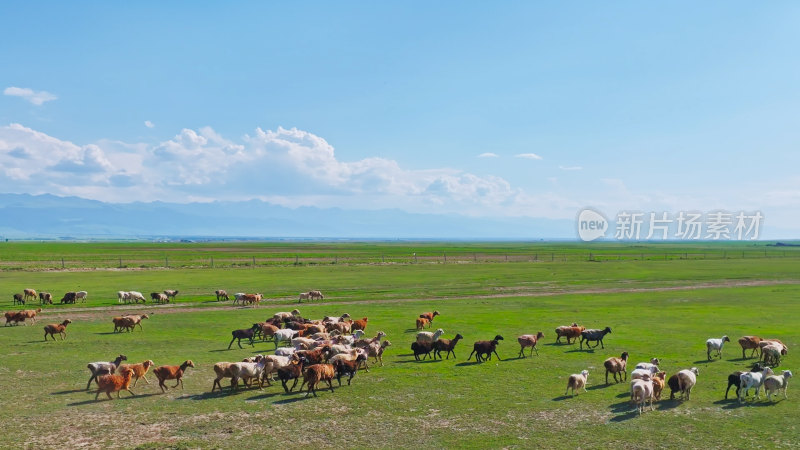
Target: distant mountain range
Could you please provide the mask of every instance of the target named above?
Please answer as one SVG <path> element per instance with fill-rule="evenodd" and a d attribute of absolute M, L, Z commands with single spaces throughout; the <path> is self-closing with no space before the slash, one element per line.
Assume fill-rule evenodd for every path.
<path fill-rule="evenodd" d="M 292 209 L 257 200 L 234 202 L 191 203 L 185 204 L 157 202 L 147 203 L 107 203 L 75 197 L 61 197 L 50 195 L 0 194 L 0 237 L 5 239 L 89 239 L 143 238 L 147 239 L 170 238 L 246 238 L 263 239 L 286 238 L 447 239 L 571 239 L 575 237 L 573 220 L 514 218 L 487 219 L 455 215 L 413 214 L 394 209 L 374 210 L 351 210 L 304 207 Z"/>

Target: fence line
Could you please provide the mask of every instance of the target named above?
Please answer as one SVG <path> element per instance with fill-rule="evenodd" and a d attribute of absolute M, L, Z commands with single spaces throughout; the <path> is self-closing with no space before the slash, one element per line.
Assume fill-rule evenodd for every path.
<path fill-rule="evenodd" d="M 158 258 L 154 257 L 119 256 L 76 258 L 58 257 L 51 259 L 6 261 L 0 259 L 0 270 L 50 269 L 137 268 L 248 268 L 278 266 L 392 264 L 436 264 L 503 263 L 536 262 L 551 263 L 580 262 L 653 261 L 791 258 L 800 258 L 800 252 L 775 250 L 750 250 L 740 251 L 724 250 L 711 252 L 644 252 L 636 253 L 576 252 L 492 253 L 469 252 L 457 253 L 430 253 L 418 252 L 405 255 L 389 255 L 381 253 L 313 255 L 307 256 L 303 255 L 222 257 L 218 255 L 203 257 L 172 255 Z"/>

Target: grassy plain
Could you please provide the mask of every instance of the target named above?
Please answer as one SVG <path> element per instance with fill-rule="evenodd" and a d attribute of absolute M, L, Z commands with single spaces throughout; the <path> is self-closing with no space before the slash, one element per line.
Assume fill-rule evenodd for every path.
<path fill-rule="evenodd" d="M 232 269 L 0 271 L 0 285 L 9 310 L 11 294 L 29 286 L 57 293 L 81 288 L 91 293 L 85 305 L 47 307 L 36 326 L 0 327 L 0 382 L 7 394 L 0 397 L 0 417 L 6 429 L 4 446 L 38 448 L 64 446 L 165 448 L 285 446 L 362 447 L 596 447 L 794 447 L 800 435 L 796 423 L 800 407 L 789 388 L 789 400 L 740 406 L 723 398 L 728 373 L 746 367 L 735 339 L 744 334 L 778 337 L 791 348 L 782 368 L 793 369 L 800 324 L 800 258 L 759 258 L 746 259 L 568 261 L 270 266 Z M 326 293 L 325 304 L 299 305 L 307 318 L 348 313 L 355 317 L 369 316 L 368 335 L 383 329 L 391 342 L 385 365 L 357 375 L 352 384 L 307 400 L 297 394 L 284 395 L 280 386 L 210 395 L 214 361 L 234 361 L 275 347 L 270 343 L 226 351 L 231 331 L 296 306 L 295 293 L 317 287 Z M 664 401 L 638 419 L 627 403 L 627 383 L 604 385 L 602 361 L 623 351 L 630 351 L 632 364 L 658 355 L 668 373 L 694 366 L 700 369 L 699 381 L 690 402 Z M 151 374 L 151 385 L 138 384 L 136 397 L 94 402 L 94 394 L 85 392 L 88 361 L 107 360 L 122 352 L 134 362 L 152 358 L 157 364 L 176 364 L 191 358 L 198 367 L 186 374 L 186 388 L 161 395 Z M 136 307 L 151 315 L 142 332 L 113 334 L 110 318 L 119 313 L 115 292 L 121 289 L 158 290 L 180 288 L 178 305 Z M 434 322 L 450 336 L 462 333 L 456 360 L 415 362 L 408 348 L 414 338 L 413 319 L 421 312 L 436 309 L 443 314 Z M 554 345 L 554 327 L 574 321 L 590 327 L 612 327 L 604 349 L 578 351 L 578 345 Z M 240 308 L 211 301 L 211 292 L 219 287 L 234 291 L 261 291 L 270 299 L 259 308 Z M 474 340 L 490 338 L 499 333 L 506 338 L 498 350 L 503 360 L 477 364 L 465 361 Z M 545 332 L 537 357 L 518 359 L 517 334 Z M 589 391 L 574 398 L 563 397 L 567 375 L 589 369 Z M 42 324 L 64 319 L 72 318 L 66 341 L 43 342 Z M 706 362 L 704 340 L 728 334 L 732 339 L 721 360 Z M 76 253 L 91 254 L 93 244 L 74 244 Z"/>

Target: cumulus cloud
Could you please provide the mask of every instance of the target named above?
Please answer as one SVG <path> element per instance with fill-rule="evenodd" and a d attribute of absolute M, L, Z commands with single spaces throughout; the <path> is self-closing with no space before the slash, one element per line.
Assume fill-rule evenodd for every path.
<path fill-rule="evenodd" d="M 477 156 L 480 158 L 496 158 L 500 156 L 495 153 L 490 152 L 486 152 L 479 155 Z"/>
<path fill-rule="evenodd" d="M 8 87 L 2 92 L 7 96 L 16 96 L 24 99 L 35 105 L 40 106 L 48 101 L 56 100 L 58 97 L 55 95 L 45 91 L 35 91 L 29 88 Z"/>
<path fill-rule="evenodd" d="M 155 127 L 155 124 L 149 120 L 145 120 L 144 123 L 144 124 L 147 128 L 151 128 L 151 129 Z"/>
<path fill-rule="evenodd" d="M 396 208 L 419 213 L 453 213 L 477 216 L 540 216 L 550 209 L 572 207 L 565 199 L 554 197 L 531 197 L 501 177 L 478 175 L 452 168 L 409 169 L 396 160 L 377 157 L 348 161 L 339 159 L 333 145 L 320 136 L 297 128 L 269 130 L 257 128 L 253 134 L 237 139 L 227 139 L 209 127 L 181 130 L 174 137 L 158 143 L 129 143 L 107 140 L 81 145 L 59 139 L 18 124 L 0 127 L 0 192 L 50 193 L 60 195 L 75 195 L 96 200 L 120 202 L 158 200 L 176 202 L 260 199 L 291 207 L 305 206 L 377 209 Z M 575 214 L 571 210 L 560 215 L 570 217 Z"/>
<path fill-rule="evenodd" d="M 537 160 L 541 160 L 542 158 L 541 156 L 535 153 L 522 153 L 514 155 L 517 158 L 528 159 Z"/>

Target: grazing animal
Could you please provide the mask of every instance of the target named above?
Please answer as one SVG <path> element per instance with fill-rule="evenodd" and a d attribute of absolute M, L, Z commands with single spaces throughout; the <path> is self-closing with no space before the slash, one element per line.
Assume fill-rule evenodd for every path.
<path fill-rule="evenodd" d="M 387 347 L 392 345 L 390 341 L 386 340 L 378 344 L 371 344 L 367 349 L 367 356 L 375 358 L 375 362 L 380 364 L 380 366 L 383 366 L 382 355 Z M 364 363 L 366 368 L 366 360 Z M 433 354 L 436 355 L 436 350 Z"/>
<path fill-rule="evenodd" d="M 743 336 L 737 340 L 742 348 L 742 359 L 746 359 L 746 350 L 751 350 L 751 359 L 760 349 L 759 344 L 762 339 L 757 336 Z"/>
<path fill-rule="evenodd" d="M 656 401 L 660 401 L 662 392 L 665 386 L 665 380 L 666 372 L 662 371 L 654 375 L 652 379 L 653 387 L 653 397 Z"/>
<path fill-rule="evenodd" d="M 61 304 L 72 304 L 76 303 L 76 293 L 74 292 L 66 292 L 60 301 Z"/>
<path fill-rule="evenodd" d="M 309 291 L 310 300 L 323 300 L 324 298 L 323 294 L 318 290 L 311 290 L 313 291 Z"/>
<path fill-rule="evenodd" d="M 314 364 L 305 369 L 304 374 L 304 380 L 303 384 L 308 384 L 308 390 L 306 396 L 307 397 L 312 394 L 316 397 L 316 386 L 323 381 L 327 383 L 331 391 L 334 392 L 332 385 L 332 380 L 336 373 L 334 366 L 330 364 Z"/>
<path fill-rule="evenodd" d="M 425 332 L 425 331 L 417 333 L 416 338 L 416 342 L 423 342 L 432 343 L 439 339 L 444 332 L 444 330 L 440 328 L 433 332 Z"/>
<path fill-rule="evenodd" d="M 134 323 L 132 324 L 137 325 L 139 326 L 141 331 L 143 331 L 142 322 L 142 320 L 147 319 L 150 317 L 146 314 L 136 315 L 132 314 L 128 314 L 123 316 L 124 317 L 129 319 Z"/>
<path fill-rule="evenodd" d="M 379 344 L 381 339 L 386 336 L 386 333 L 382 331 L 378 331 L 375 337 L 368 339 L 359 339 L 354 341 L 352 345 L 358 348 L 365 348 L 373 344 Z"/>
<path fill-rule="evenodd" d="M 73 322 L 69 319 L 65 319 L 61 324 L 50 324 L 45 326 L 44 329 L 45 332 L 44 337 L 45 341 L 47 341 L 47 336 L 49 335 L 55 340 L 54 334 L 58 333 L 61 335 L 61 339 L 64 340 L 66 335 L 66 326 Z"/>
<path fill-rule="evenodd" d="M 293 318 L 295 316 L 299 316 L 301 312 L 297 309 L 295 309 L 291 312 L 281 312 L 275 313 L 273 317 L 283 322 L 284 320 Z"/>
<path fill-rule="evenodd" d="M 368 319 L 367 317 L 363 317 L 362 319 L 359 319 L 352 321 L 351 329 L 354 330 L 361 330 L 366 331 L 366 330 Z"/>
<path fill-rule="evenodd" d="M 430 355 L 431 351 L 433 351 L 433 347 L 432 343 L 428 342 L 422 342 L 416 341 L 411 344 L 411 349 L 413 352 L 414 356 L 417 361 L 423 360 Z M 419 355 L 425 355 L 420 359 Z"/>
<path fill-rule="evenodd" d="M 609 384 L 608 379 L 608 374 L 612 373 L 615 382 L 626 381 L 627 377 L 626 366 L 629 355 L 628 352 L 623 352 L 619 358 L 615 357 L 610 357 L 603 362 L 606 370 L 605 379 L 606 384 Z M 619 374 L 619 380 L 617 380 L 617 374 Z"/>
<path fill-rule="evenodd" d="M 224 290 L 216 290 L 215 293 L 217 301 L 225 300 L 228 301 L 229 297 L 226 291 Z"/>
<path fill-rule="evenodd" d="M 556 343 L 560 343 L 561 337 L 566 337 L 567 341 L 567 344 L 570 344 L 571 339 L 577 340 L 581 336 L 581 332 L 585 331 L 585 327 L 579 326 L 575 322 L 570 326 L 560 326 L 555 329 L 556 337 L 557 335 Z"/>
<path fill-rule="evenodd" d="M 780 344 L 776 343 L 769 343 L 761 348 L 761 355 L 765 364 L 768 364 L 774 366 L 779 366 L 780 364 L 781 356 L 786 355 L 787 351 L 786 347 Z"/>
<path fill-rule="evenodd" d="M 231 386 L 232 390 L 236 390 L 238 386 L 238 380 L 259 380 L 259 389 L 263 388 L 263 385 L 265 368 L 269 361 L 263 357 L 264 356 L 257 358 L 257 362 L 239 362 L 230 364 L 231 382 Z"/>
<path fill-rule="evenodd" d="M 693 367 L 690 369 L 685 369 L 678 372 L 678 383 L 679 389 L 681 393 L 681 400 L 685 399 L 689 400 L 691 391 L 696 383 L 696 378 L 699 374 L 699 369 Z"/>
<path fill-rule="evenodd" d="M 768 400 L 772 401 L 771 395 L 778 391 L 783 391 L 784 399 L 788 399 L 786 392 L 788 385 L 788 379 L 792 377 L 792 372 L 789 370 L 784 370 L 781 375 L 772 375 L 766 377 L 763 383 Z"/>
<path fill-rule="evenodd" d="M 119 369 L 120 373 L 124 370 L 129 370 L 133 373 L 134 381 L 133 388 L 141 377 L 147 384 L 150 384 L 145 375 L 154 364 L 153 360 L 147 360 L 143 362 L 138 364 L 125 364 L 119 365 Z"/>
<path fill-rule="evenodd" d="M 670 388 L 671 392 L 670 394 L 670 398 L 671 400 L 675 398 L 675 393 L 681 391 L 679 382 L 678 373 L 674 374 L 668 379 L 667 384 Z"/>
<path fill-rule="evenodd" d="M 172 300 L 176 299 L 175 298 L 179 293 L 179 291 L 177 290 L 164 290 L 163 292 L 166 296 Z"/>
<path fill-rule="evenodd" d="M 80 299 L 82 303 L 85 303 L 87 299 L 88 295 L 88 292 L 86 291 L 77 291 L 75 297 L 76 297 L 76 301 Z"/>
<path fill-rule="evenodd" d="M 493 353 L 497 356 L 498 360 L 502 360 L 496 352 L 496 348 L 500 340 L 504 340 L 502 336 L 496 335 L 494 339 L 490 341 L 478 341 L 474 343 L 473 349 L 468 358 L 469 361 L 474 353 L 475 354 L 477 362 L 482 362 L 487 360 L 491 360 L 491 354 Z"/>
<path fill-rule="evenodd" d="M 52 304 L 52 295 L 51 293 L 42 291 L 43 292 L 39 292 L 40 305 L 41 304 Z M 80 292 L 84 292 L 86 291 L 82 291 Z M 84 300 L 85 302 L 85 298 L 84 296 Z"/>
<path fill-rule="evenodd" d="M 716 354 L 721 360 L 722 356 L 721 352 L 725 342 L 730 342 L 730 338 L 726 335 L 721 338 L 711 338 L 706 341 L 707 353 L 707 357 L 710 362 L 712 358 L 711 354 L 712 350 L 716 350 Z"/>
<path fill-rule="evenodd" d="M 463 335 L 458 334 L 452 339 L 439 339 L 433 342 L 434 352 L 434 359 L 441 359 L 441 351 L 446 351 L 446 359 L 449 359 L 449 355 L 452 353 L 455 359 L 456 356 L 454 352 L 454 349 L 459 340 L 463 339 Z"/>
<path fill-rule="evenodd" d="M 304 365 L 306 362 L 304 358 L 294 358 L 287 365 L 277 369 L 277 376 L 281 383 L 286 393 L 291 393 L 296 386 L 298 380 L 302 374 Z M 291 388 L 287 387 L 287 382 L 290 380 L 295 380 Z"/>
<path fill-rule="evenodd" d="M 23 294 L 15 293 L 13 296 L 13 303 L 14 305 L 19 304 L 25 304 L 25 300 L 23 296 Z"/>
<path fill-rule="evenodd" d="M 134 291 L 130 291 L 128 292 L 129 296 L 129 301 L 131 300 L 135 302 L 135 303 L 139 303 L 141 301 L 142 303 L 146 303 L 146 302 L 145 298 L 141 292 Z"/>
<path fill-rule="evenodd" d="M 114 324 L 114 332 L 120 332 L 124 329 L 129 332 L 135 328 L 135 322 L 131 318 L 122 316 L 124 317 L 113 317 L 112 321 Z"/>
<path fill-rule="evenodd" d="M 650 362 L 641 362 L 637 364 L 636 363 L 635 369 L 643 369 L 652 370 L 654 366 L 657 369 L 660 364 L 660 360 L 657 358 L 651 358 Z"/>
<path fill-rule="evenodd" d="M 603 341 L 605 334 L 611 333 L 611 328 L 607 326 L 604 330 L 596 329 L 585 330 L 581 332 L 581 336 L 580 347 L 582 351 L 583 342 L 587 342 L 587 348 L 592 348 L 589 343 L 592 341 L 596 341 L 599 343 L 594 346 L 595 348 L 599 344 L 604 349 Z"/>
<path fill-rule="evenodd" d="M 182 391 L 183 389 L 183 383 L 182 378 L 185 372 L 188 367 L 195 367 L 191 360 L 187 360 L 179 366 L 170 366 L 164 365 L 153 369 L 153 373 L 159 381 L 159 386 L 164 393 L 168 388 L 163 381 L 175 379 L 176 381 L 174 388 L 180 384 Z"/>
<path fill-rule="evenodd" d="M 117 397 L 119 399 L 120 391 L 125 390 L 129 392 L 132 396 L 136 395 L 130 390 L 130 384 L 133 374 L 133 370 L 122 370 L 119 375 L 115 375 L 111 374 L 102 376 L 98 378 L 98 388 L 95 399 L 96 401 L 98 399 L 100 394 L 104 392 L 106 393 L 109 399 L 113 399 L 111 396 L 111 392 L 117 392 Z"/>
<path fill-rule="evenodd" d="M 213 367 L 216 377 L 213 382 L 212 387 L 212 394 L 214 391 L 218 386 L 221 392 L 222 388 L 220 381 L 225 378 L 232 378 L 233 376 L 231 371 L 231 367 L 233 363 L 229 362 L 217 362 Z"/>
<path fill-rule="evenodd" d="M 249 339 L 250 346 L 254 346 L 253 340 L 256 330 L 260 330 L 260 326 L 257 324 L 253 324 L 252 328 L 246 329 L 240 329 L 232 331 L 232 335 L 233 337 L 229 345 L 229 351 L 234 341 L 237 341 L 237 345 L 241 348 L 243 348 L 241 345 L 241 339 Z"/>
<path fill-rule="evenodd" d="M 766 366 L 761 372 L 746 372 L 740 375 L 740 380 L 739 403 L 743 403 L 749 391 L 749 389 L 754 388 L 756 389 L 755 395 L 755 399 L 760 399 L 760 388 L 763 383 L 765 378 L 770 375 L 773 375 L 773 370 Z"/>
<path fill-rule="evenodd" d="M 416 329 L 419 331 L 423 330 L 426 326 L 426 324 L 429 329 L 432 325 L 432 322 L 426 318 L 421 317 L 416 319 Z"/>
<path fill-rule="evenodd" d="M 726 389 L 725 398 L 727 401 L 730 387 L 735 385 L 736 389 L 735 393 L 737 398 L 739 397 L 741 382 L 740 384 L 741 377 L 740 379 L 740 375 L 747 372 L 741 371 L 737 371 L 732 373 L 728 377 L 728 385 Z M 753 366 L 751 370 L 753 372 L 758 372 L 762 371 L 764 367 L 762 366 L 760 362 L 756 362 Z"/>
<path fill-rule="evenodd" d="M 157 292 L 151 292 L 150 295 L 152 300 L 156 302 L 157 303 L 168 303 L 169 301 L 169 297 L 165 294 Z"/>
<path fill-rule="evenodd" d="M 25 301 L 31 300 L 35 300 L 37 297 L 37 292 L 33 289 L 31 289 L 27 288 L 23 290 L 24 296 Z"/>
<path fill-rule="evenodd" d="M 120 365 L 121 362 L 127 360 L 127 358 L 124 354 L 120 354 L 115 358 L 113 362 L 98 362 L 88 363 L 87 368 L 91 371 L 91 376 L 87 384 L 87 390 L 90 389 L 91 382 L 97 380 L 98 377 L 102 375 L 113 374 Z"/>
<path fill-rule="evenodd" d="M 36 315 L 43 309 L 38 308 L 35 310 L 23 310 L 14 312 L 6 313 L 6 325 L 11 321 L 17 323 L 21 322 L 25 323 L 26 319 L 31 319 L 33 323 L 36 323 Z"/>
<path fill-rule="evenodd" d="M 281 329 L 274 333 L 273 337 L 275 344 L 275 349 L 279 348 L 278 347 L 279 343 L 284 342 L 291 342 L 294 337 L 297 336 L 298 332 L 297 330 L 285 329 Z"/>
<path fill-rule="evenodd" d="M 538 340 L 544 337 L 544 335 L 540 330 L 536 335 L 530 334 L 522 335 L 518 337 L 518 342 L 521 348 L 518 357 L 525 357 L 524 350 L 527 346 L 531 348 L 530 355 L 531 357 L 535 350 L 538 357 L 538 351 L 537 347 Z"/>
<path fill-rule="evenodd" d="M 347 381 L 348 387 L 351 383 L 351 381 L 357 372 L 358 368 L 362 361 L 366 361 L 366 355 L 360 354 L 352 361 L 341 359 L 335 361 L 333 365 L 336 372 L 336 375 L 339 386 L 341 386 L 341 376 L 349 376 Z"/>
<path fill-rule="evenodd" d="M 304 292 L 299 294 L 299 298 L 298 302 L 300 303 L 304 300 L 309 300 L 310 302 L 310 296 L 309 292 Z"/>
<path fill-rule="evenodd" d="M 646 375 L 645 378 L 634 380 L 631 385 L 631 396 L 639 415 L 644 411 L 644 410 L 649 399 L 651 412 L 653 409 L 653 402 L 654 394 L 653 383 L 649 375 Z"/>
<path fill-rule="evenodd" d="M 631 377 L 630 375 L 631 380 L 641 379 L 647 376 L 651 378 L 659 371 L 659 367 L 654 365 L 649 365 L 648 368 L 640 368 L 634 369 L 631 373 Z"/>
<path fill-rule="evenodd" d="M 423 318 L 428 320 L 429 322 L 433 322 L 434 318 L 441 314 L 437 311 L 432 311 L 434 312 L 426 312 L 419 315 L 419 318 Z"/>
<path fill-rule="evenodd" d="M 130 301 L 130 296 L 129 292 L 125 291 L 119 291 L 117 292 L 118 298 L 118 303 L 129 303 Z"/>
<path fill-rule="evenodd" d="M 574 374 L 570 375 L 568 379 L 567 388 L 564 395 L 566 396 L 568 392 L 572 389 L 572 396 L 577 395 L 582 388 L 586 393 L 586 385 L 588 377 L 588 370 L 584 370 L 579 374 Z"/>

